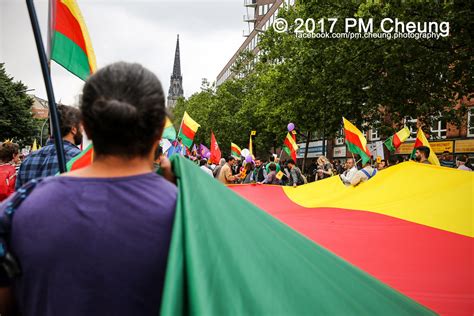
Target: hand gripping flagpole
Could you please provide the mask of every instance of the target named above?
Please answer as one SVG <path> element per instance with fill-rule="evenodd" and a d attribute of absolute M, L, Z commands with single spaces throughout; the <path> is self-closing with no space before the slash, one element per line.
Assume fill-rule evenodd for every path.
<path fill-rule="evenodd" d="M 60 173 L 66 172 L 66 162 L 62 139 L 59 124 L 59 118 L 52 85 L 51 78 L 46 55 L 42 39 L 37 16 L 34 5 L 33 0 L 26 0 L 26 2 L 34 35 L 39 58 L 48 99 L 49 108 L 52 125 L 52 132 L 57 153 Z"/>

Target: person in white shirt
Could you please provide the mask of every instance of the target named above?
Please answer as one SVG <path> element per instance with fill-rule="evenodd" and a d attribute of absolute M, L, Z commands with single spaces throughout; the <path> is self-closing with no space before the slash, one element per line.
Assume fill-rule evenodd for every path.
<path fill-rule="evenodd" d="M 207 166 L 207 161 L 205 159 L 201 159 L 203 160 L 200 160 L 200 169 L 202 170 L 212 177 L 214 177 L 212 170 Z"/>
<path fill-rule="evenodd" d="M 356 186 L 371 179 L 372 177 L 376 175 L 378 169 L 374 169 L 371 165 L 371 163 L 372 162 L 368 161 L 361 170 L 357 171 L 356 173 L 353 177 L 351 181 L 351 186 Z"/>
<path fill-rule="evenodd" d="M 467 166 L 466 167 L 467 160 L 468 162 L 468 157 L 466 155 L 462 155 L 457 158 L 457 162 L 458 168 L 456 169 L 468 171 L 472 171 L 472 169 Z"/>
<path fill-rule="evenodd" d="M 348 186 L 349 185 L 351 184 L 351 181 L 354 176 L 357 172 L 358 170 L 356 166 L 353 158 L 349 158 L 346 162 L 345 167 L 346 170 L 340 175 L 340 177 L 344 184 Z"/>

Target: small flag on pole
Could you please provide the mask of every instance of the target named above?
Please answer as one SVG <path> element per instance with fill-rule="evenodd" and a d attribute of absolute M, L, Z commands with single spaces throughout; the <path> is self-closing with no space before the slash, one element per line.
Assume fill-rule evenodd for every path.
<path fill-rule="evenodd" d="M 181 138 L 182 142 L 185 146 L 189 148 L 192 146 L 195 134 L 200 126 L 200 124 L 199 124 L 190 117 L 187 112 L 184 112 L 184 113 L 178 137 Z"/>
<path fill-rule="evenodd" d="M 408 127 L 404 127 L 404 128 L 393 135 L 384 142 L 384 143 L 388 150 L 392 152 L 399 148 L 402 143 L 410 136 L 410 131 Z"/>
<path fill-rule="evenodd" d="M 51 58 L 66 69 L 84 81 L 97 69 L 95 55 L 85 22 L 83 18 L 80 10 L 75 0 L 54 0 L 52 2 L 54 7 L 51 11 L 54 13 L 53 20 L 54 29 L 52 29 Z"/>
<path fill-rule="evenodd" d="M 367 140 L 359 129 L 350 122 L 343 117 L 343 121 L 346 143 L 346 144 L 350 152 L 354 154 L 358 154 L 362 160 L 362 164 L 366 164 L 370 159 L 371 155 L 370 151 L 367 146 Z"/>
<path fill-rule="evenodd" d="M 234 143 L 231 143 L 231 155 L 237 158 L 240 158 L 241 156 L 241 148 Z"/>
<path fill-rule="evenodd" d="M 175 140 L 176 138 L 176 131 L 171 121 L 167 116 L 166 119 L 162 137 L 164 139 L 171 140 Z"/>
<path fill-rule="evenodd" d="M 425 134 L 421 128 L 419 128 L 417 133 L 417 137 L 415 141 L 413 150 L 411 155 L 411 159 L 414 159 L 416 150 L 417 147 L 424 146 L 430 148 L 430 154 L 428 158 L 428 160 L 431 164 L 435 165 L 440 166 L 440 163 L 435 153 L 432 149 L 425 135 Z"/>
<path fill-rule="evenodd" d="M 295 141 L 292 134 L 291 135 L 289 131 L 284 141 L 283 149 L 295 162 L 297 158 L 297 154 L 298 146 Z"/>
<path fill-rule="evenodd" d="M 32 146 L 31 151 L 32 152 L 33 152 L 37 150 L 38 150 L 37 145 L 36 139 L 35 138 Z"/>

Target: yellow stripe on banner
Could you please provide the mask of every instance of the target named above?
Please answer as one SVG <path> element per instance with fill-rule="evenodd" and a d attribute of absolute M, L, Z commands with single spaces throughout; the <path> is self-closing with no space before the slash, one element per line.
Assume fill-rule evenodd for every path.
<path fill-rule="evenodd" d="M 380 172 L 367 182 L 363 183 L 356 187 L 345 187 L 338 176 L 315 182 L 295 188 L 284 187 L 284 191 L 293 202 L 304 207 L 312 208 L 323 207 L 330 207 L 366 211 L 382 214 L 455 233 L 467 236 L 474 237 L 473 219 L 474 207 L 474 173 L 470 172 L 443 167 L 412 162 L 406 162 L 386 169 Z"/>
<path fill-rule="evenodd" d="M 185 125 L 193 131 L 196 132 L 200 126 L 200 124 L 199 124 L 190 117 L 186 111 L 185 110 L 183 117 L 183 124 Z"/>
<path fill-rule="evenodd" d="M 171 120 L 167 117 L 166 117 L 164 129 L 165 128 L 172 126 L 172 124 Z"/>
<path fill-rule="evenodd" d="M 62 3 L 68 7 L 71 13 L 75 18 L 78 22 L 81 28 L 85 43 L 86 47 L 86 51 L 91 69 L 92 73 L 96 72 L 97 67 L 95 54 L 93 48 L 86 25 L 81 13 L 80 9 L 75 0 L 61 0 Z"/>

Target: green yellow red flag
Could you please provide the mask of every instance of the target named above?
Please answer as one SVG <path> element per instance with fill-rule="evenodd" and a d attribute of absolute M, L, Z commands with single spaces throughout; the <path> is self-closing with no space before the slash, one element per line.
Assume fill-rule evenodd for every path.
<path fill-rule="evenodd" d="M 75 0 L 54 0 L 54 20 L 52 32 L 51 59 L 55 61 L 69 71 L 78 77 L 84 80 L 96 70 L 96 61 L 88 31 L 80 10 Z"/>
<path fill-rule="evenodd" d="M 235 157 L 240 158 L 241 156 L 241 148 L 234 143 L 231 143 L 231 155 Z"/>
<path fill-rule="evenodd" d="M 187 148 L 191 148 L 194 138 L 195 134 L 200 126 L 197 122 L 192 119 L 186 111 L 185 110 L 183 117 L 178 137 L 181 138 L 182 142 Z"/>
<path fill-rule="evenodd" d="M 370 151 L 367 146 L 367 141 L 362 132 L 355 126 L 349 121 L 343 117 L 343 121 L 346 143 L 347 147 L 351 153 L 356 154 L 360 156 L 363 164 L 367 163 L 370 159 L 371 155 Z"/>
<path fill-rule="evenodd" d="M 295 162 L 297 158 L 297 153 L 298 147 L 294 139 L 294 133 L 293 135 L 288 132 L 284 141 L 283 149 Z"/>
<path fill-rule="evenodd" d="M 408 127 L 404 127 L 404 128 L 393 135 L 384 142 L 384 143 L 388 150 L 392 152 L 396 150 L 410 135 L 410 131 Z"/>
<path fill-rule="evenodd" d="M 162 136 L 163 139 L 174 140 L 176 139 L 176 131 L 171 121 L 167 116 L 166 119 L 165 124 Z"/>
<path fill-rule="evenodd" d="M 435 165 L 440 166 L 440 163 L 435 153 L 432 149 L 425 135 L 425 134 L 421 128 L 418 129 L 418 130 L 416 139 L 414 145 L 413 152 L 412 150 L 411 158 L 414 159 L 416 150 L 417 147 L 424 146 L 430 148 L 430 154 L 428 158 L 428 160 L 431 164 Z"/>

